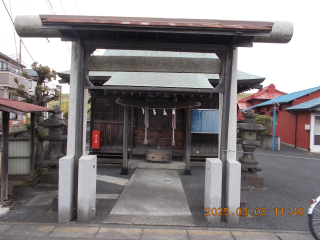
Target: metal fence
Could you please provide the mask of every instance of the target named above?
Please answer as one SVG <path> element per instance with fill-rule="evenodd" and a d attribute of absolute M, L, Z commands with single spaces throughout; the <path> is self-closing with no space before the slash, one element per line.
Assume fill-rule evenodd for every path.
<path fill-rule="evenodd" d="M 30 139 L 26 138 L 20 138 L 16 139 L 9 139 L 9 152 L 8 161 L 9 159 L 8 165 L 9 163 L 8 170 L 8 174 L 13 175 L 26 174 L 30 174 Z"/>

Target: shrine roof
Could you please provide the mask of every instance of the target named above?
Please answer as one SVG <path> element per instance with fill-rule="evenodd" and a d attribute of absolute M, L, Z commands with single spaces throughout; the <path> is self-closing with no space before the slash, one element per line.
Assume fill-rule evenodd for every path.
<path fill-rule="evenodd" d="M 213 89 L 212 85 L 209 82 L 207 77 L 203 74 L 181 73 L 170 73 L 148 72 L 143 73 L 139 72 L 120 72 L 122 73 L 117 73 L 110 78 L 103 86 L 123 86 L 146 87 L 183 88 L 209 89 Z"/>

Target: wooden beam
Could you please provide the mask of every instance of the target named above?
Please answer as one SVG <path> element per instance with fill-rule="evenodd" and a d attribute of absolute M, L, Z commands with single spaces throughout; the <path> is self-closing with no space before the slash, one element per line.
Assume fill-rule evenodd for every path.
<path fill-rule="evenodd" d="M 30 176 L 34 176 L 35 172 L 35 113 L 31 113 L 30 130 Z"/>
<path fill-rule="evenodd" d="M 139 41 L 135 40 L 131 41 L 119 40 L 92 40 L 86 39 L 83 44 L 87 47 L 91 47 L 107 49 L 111 49 L 134 50 L 140 50 L 163 51 L 186 52 L 192 52 L 213 53 L 227 50 L 227 45 L 219 44 L 214 44 L 194 43 L 172 42 L 166 42 L 144 41 Z"/>
<path fill-rule="evenodd" d="M 2 115 L 2 149 L 1 168 L 1 202 L 7 201 L 8 199 L 8 164 L 9 144 L 9 112 L 3 110 Z"/>
<path fill-rule="evenodd" d="M 191 108 L 187 108 L 186 111 L 186 143 L 185 152 L 186 150 L 185 157 L 185 170 L 184 175 L 191 175 L 190 163 L 191 151 L 191 120 L 192 110 Z"/>
<path fill-rule="evenodd" d="M 183 88 L 179 88 L 159 87 L 143 87 L 123 86 L 113 86 L 109 85 L 111 86 L 101 86 L 89 87 L 85 87 L 86 89 L 95 90 L 100 90 L 98 89 L 109 91 L 115 93 L 116 91 L 123 92 L 139 92 L 140 96 L 142 92 L 148 92 L 146 93 L 155 92 L 166 92 L 171 94 L 174 93 L 179 94 L 183 93 L 188 94 L 203 94 L 207 93 L 208 94 L 213 93 L 217 93 L 221 92 L 220 86 L 219 88 L 207 89 L 201 89 Z"/>

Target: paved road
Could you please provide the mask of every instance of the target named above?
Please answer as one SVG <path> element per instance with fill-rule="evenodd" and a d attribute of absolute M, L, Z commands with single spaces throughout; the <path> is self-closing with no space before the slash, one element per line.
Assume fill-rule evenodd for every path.
<path fill-rule="evenodd" d="M 122 226 L 112 227 L 107 227 L 99 225 L 91 225 L 69 224 L 64 225 L 50 224 L 0 224 L 0 239 L 21 239 L 25 240 L 38 239 L 111 239 L 161 239 L 170 240 L 170 239 L 193 240 L 255 240 L 312 240 L 313 238 L 310 233 L 301 231 L 265 231 L 237 229 L 228 230 L 226 229 L 214 229 L 192 228 L 152 228 L 130 227 L 130 228 Z"/>

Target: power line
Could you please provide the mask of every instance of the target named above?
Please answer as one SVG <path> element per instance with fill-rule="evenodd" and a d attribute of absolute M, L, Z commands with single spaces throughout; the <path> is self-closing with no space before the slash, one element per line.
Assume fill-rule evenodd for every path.
<path fill-rule="evenodd" d="M 55 15 L 56 15 L 56 14 L 50 1 L 51 0 L 46 0 L 49 11 Z M 68 43 L 64 42 L 65 44 L 64 46 L 68 53 L 71 54 L 71 50 L 67 44 Z M 62 2 L 61 1 L 61 0 L 60 1 L 61 5 L 64 12 L 65 13 Z M 49 43 L 51 42 L 47 39 Z"/>
<path fill-rule="evenodd" d="M 81 15 L 80 12 L 77 0 L 75 0 L 76 2 L 77 7 L 79 15 Z"/>
<path fill-rule="evenodd" d="M 15 45 L 16 55 L 19 55 L 17 53 L 17 49 L 16 40 L 14 26 L 12 26 L 13 28 L 13 33 Z M 9 0 L 10 12 L 10 16 L 12 16 L 12 10 L 11 5 L 11 1 Z"/>
<path fill-rule="evenodd" d="M 56 15 L 53 8 L 51 3 L 50 0 L 46 0 L 47 5 L 50 12 L 52 14 Z"/>
<path fill-rule="evenodd" d="M 9 16 L 11 20 L 12 24 L 14 24 L 13 20 L 4 2 L 4 0 L 2 0 L 2 1 Z"/>
<path fill-rule="evenodd" d="M 33 61 L 34 63 L 35 61 L 32 57 L 30 53 L 25 45 L 25 44 L 21 39 L 21 41 L 27 52 Z"/>
<path fill-rule="evenodd" d="M 62 0 L 60 0 L 60 2 L 64 15 L 66 15 L 66 13 L 64 7 L 62 3 Z"/>
<path fill-rule="evenodd" d="M 8 15 L 10 18 L 13 25 L 14 27 L 14 23 L 12 18 L 11 15 L 10 15 L 5 3 L 4 0 L 2 0 L 4 6 L 8 14 Z M 33 61 L 35 62 L 27 48 L 21 38 L 21 41 L 26 50 Z"/>

